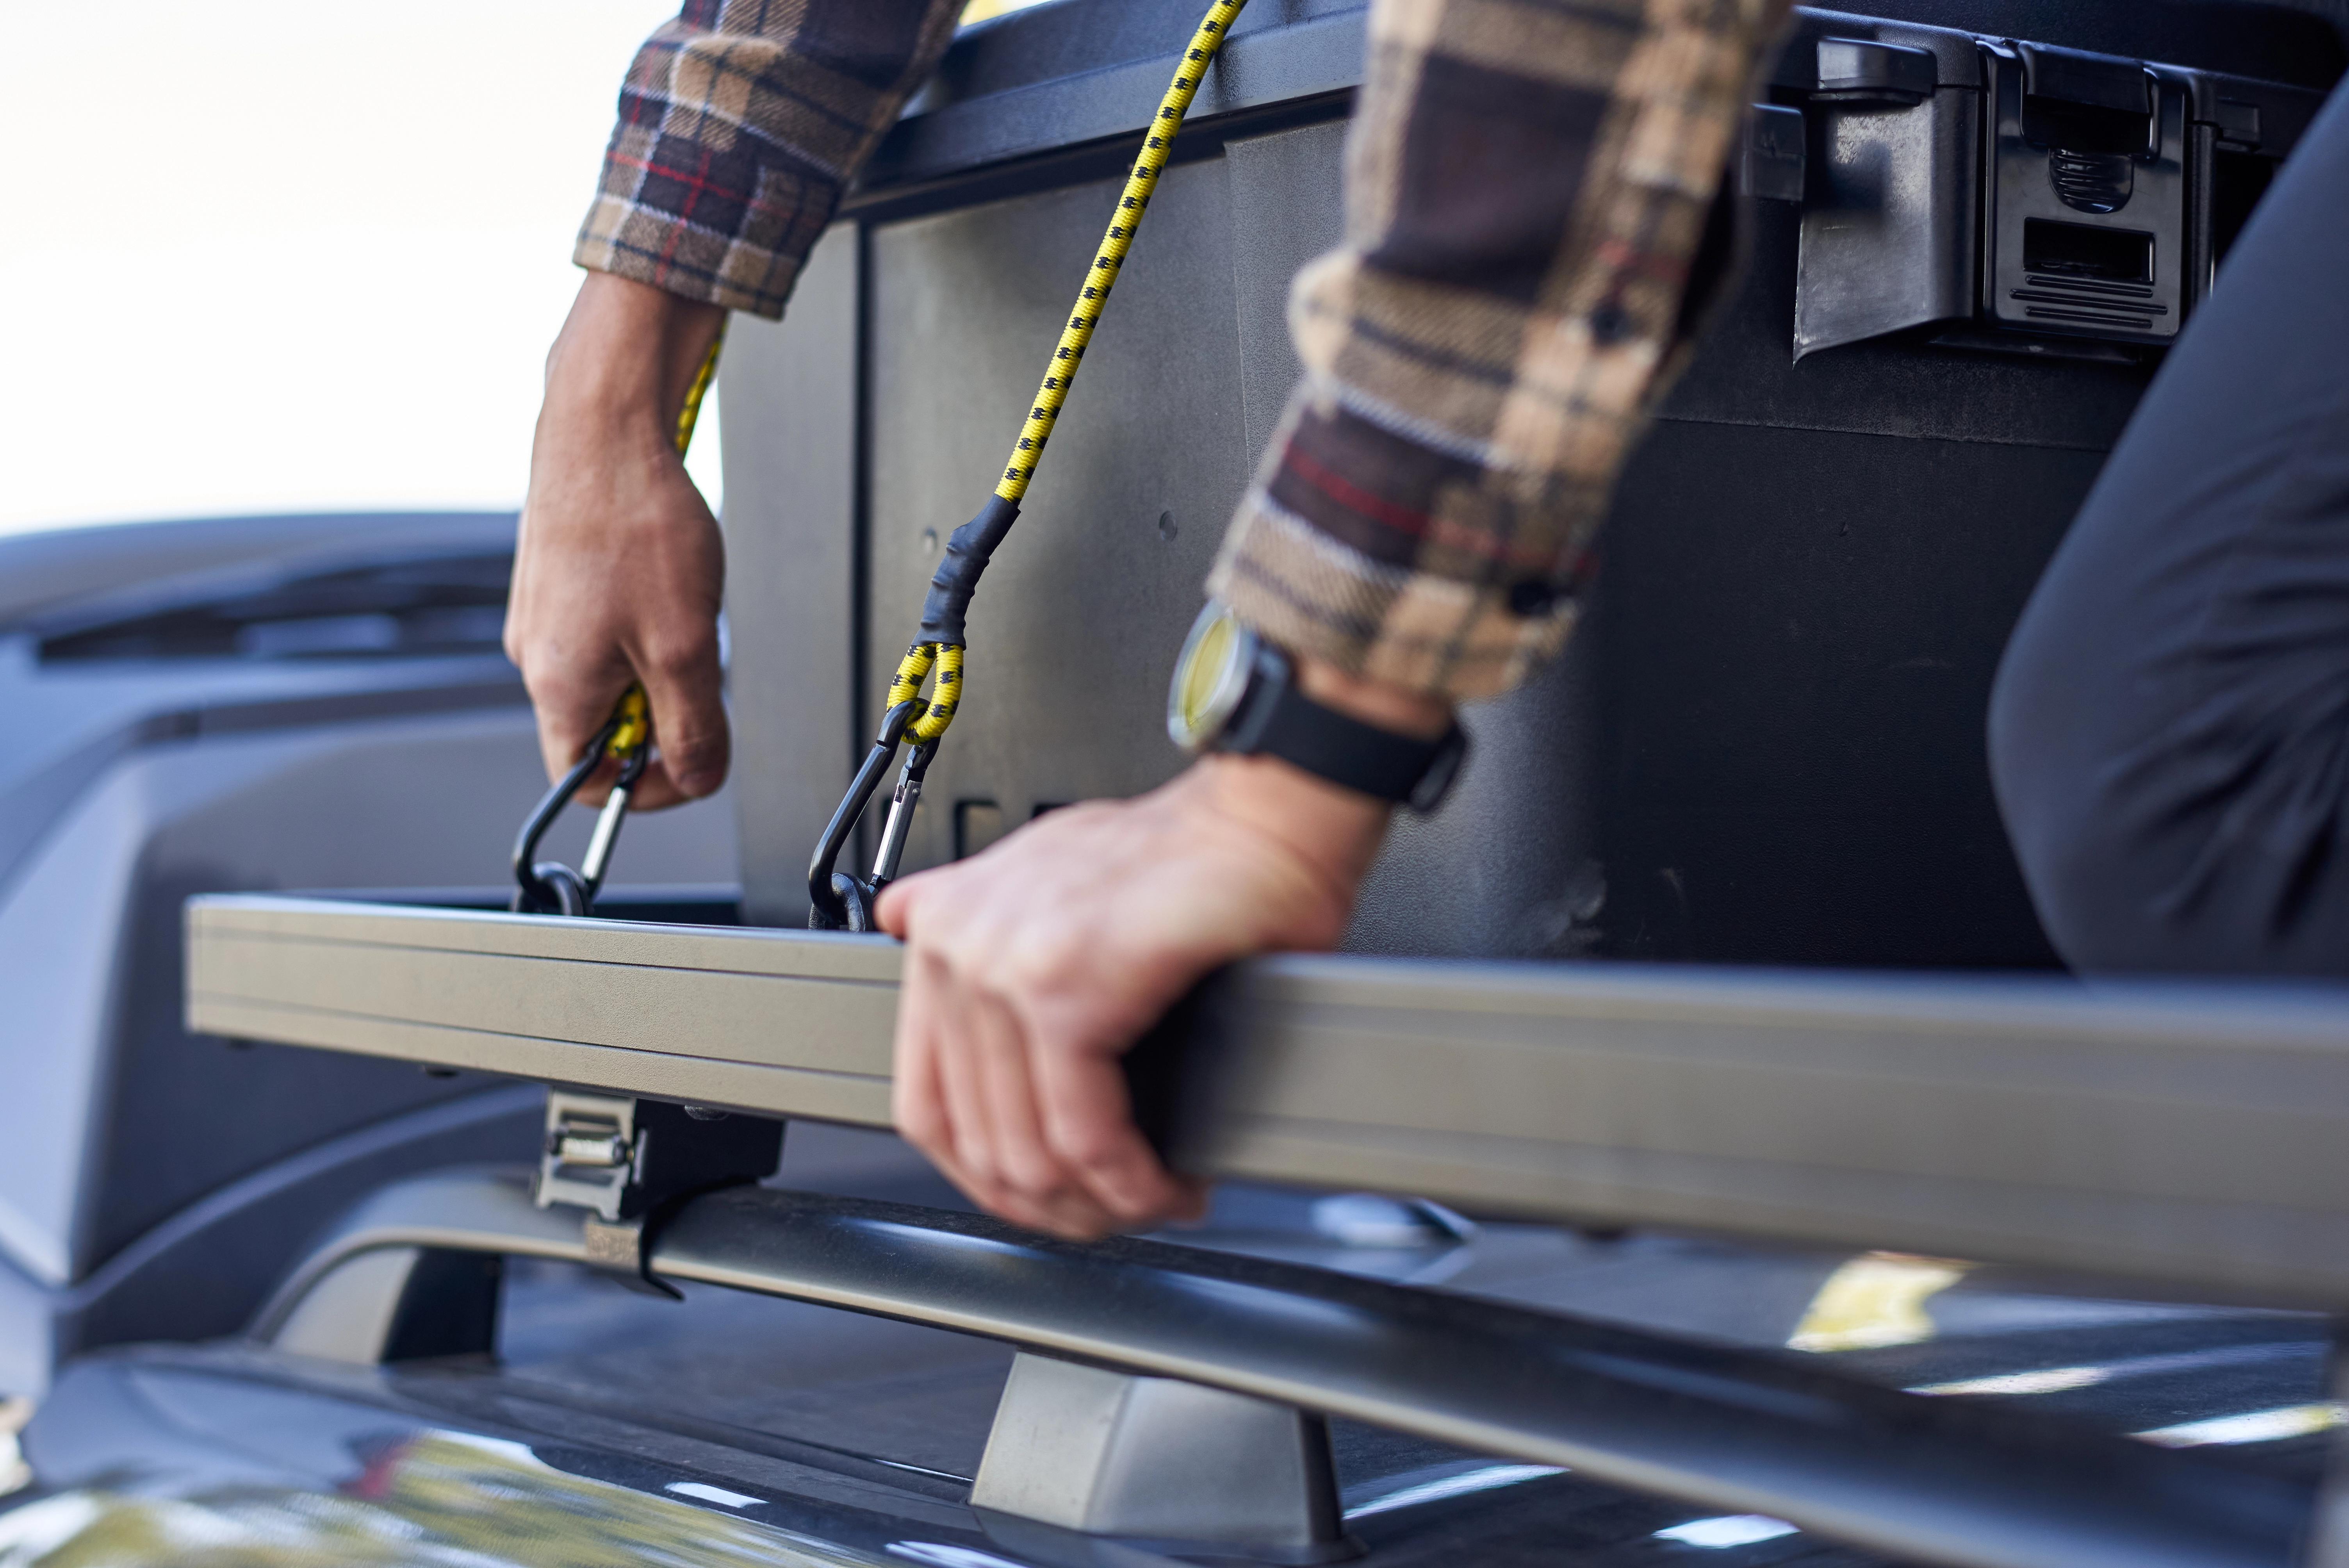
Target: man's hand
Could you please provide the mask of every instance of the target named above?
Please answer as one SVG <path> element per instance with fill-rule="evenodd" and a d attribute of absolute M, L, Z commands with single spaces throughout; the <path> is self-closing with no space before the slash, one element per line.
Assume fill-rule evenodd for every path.
<path fill-rule="evenodd" d="M 881 926 L 908 942 L 897 1025 L 894 1110 L 897 1128 L 979 1204 L 1014 1222 L 1082 1239 L 1201 1212 L 1205 1191 L 1167 1172 L 1133 1124 L 1119 1057 L 1163 1011 L 1218 965 L 1258 952 L 1328 948 L 1339 938 L 1389 819 L 1388 806 L 1268 758 L 1210 756 L 1162 789 L 1130 801 L 1081 804 L 1056 811 L 970 860 L 911 877 L 885 890 L 876 913 Z M 1309 664 L 1301 672 L 1308 694 L 1394 728 L 1433 736 L 1449 725 L 1448 710 L 1430 700 L 1360 684 Z"/>
<path fill-rule="evenodd" d="M 652 810 L 711 793 L 724 781 L 730 753 L 717 637 L 724 560 L 716 521 L 686 474 L 673 440 L 678 413 L 724 312 L 611 274 L 590 273 L 548 359 L 545 398 L 537 427 L 503 638 L 535 705 L 542 753 L 551 779 L 573 766 L 631 680 L 641 680 L 648 696 L 658 758 L 637 786 L 635 809 Z M 597 800 L 610 781 L 610 764 L 580 794 Z"/>

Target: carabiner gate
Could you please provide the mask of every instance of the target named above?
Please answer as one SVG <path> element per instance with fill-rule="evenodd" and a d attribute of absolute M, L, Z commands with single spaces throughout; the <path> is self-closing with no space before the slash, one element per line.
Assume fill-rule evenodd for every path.
<path fill-rule="evenodd" d="M 649 762 L 650 732 L 643 688 L 632 685 L 574 767 L 550 789 L 521 829 L 512 857 L 517 888 L 509 906 L 515 913 L 588 916 L 608 871 L 610 857 L 636 785 Z M 620 771 L 600 812 L 580 870 L 535 859 L 539 843 L 575 792 L 608 757 L 620 760 Z"/>
<path fill-rule="evenodd" d="M 835 870 L 837 861 L 914 721 L 929 706 L 918 697 L 899 701 L 887 708 L 880 731 L 821 838 L 809 868 L 810 930 L 874 931 L 872 905 L 882 886 L 895 875 L 926 769 L 937 746 L 935 741 L 917 743 L 908 756 L 892 799 L 892 807 L 872 878 L 863 879 Z"/>

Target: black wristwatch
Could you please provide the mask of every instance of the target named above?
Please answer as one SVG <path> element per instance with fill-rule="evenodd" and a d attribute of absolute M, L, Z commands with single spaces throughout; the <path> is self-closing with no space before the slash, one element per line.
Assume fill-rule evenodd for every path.
<path fill-rule="evenodd" d="M 1195 753 L 1212 750 L 1277 757 L 1333 783 L 1425 813 L 1436 810 L 1456 779 L 1468 748 L 1457 723 L 1438 740 L 1423 740 L 1380 728 L 1314 702 L 1297 688 L 1290 656 L 1249 630 L 1225 606 L 1212 600 L 1197 618 L 1183 647 L 1169 692 L 1167 729 L 1177 744 Z"/>

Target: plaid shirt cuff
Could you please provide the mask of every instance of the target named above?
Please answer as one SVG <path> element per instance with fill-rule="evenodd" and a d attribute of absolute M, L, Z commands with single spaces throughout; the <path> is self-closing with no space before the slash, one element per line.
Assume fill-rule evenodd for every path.
<path fill-rule="evenodd" d="M 780 316 L 804 258 L 833 214 L 841 194 L 946 47 L 959 9 L 957 0 L 810 0 L 786 6 L 762 0 L 688 0 L 678 17 L 657 30 L 637 53 L 626 77 L 597 196 L 579 235 L 574 260 L 582 266 L 634 279 L 680 295 L 772 318 Z"/>
<path fill-rule="evenodd" d="M 1513 687 L 1558 651 L 1577 618 L 1575 594 L 1587 573 L 1585 544 L 1599 508 L 1591 500 L 1525 493 L 1503 476 L 1382 428 L 1358 414 L 1300 389 L 1270 450 L 1266 470 L 1238 507 L 1207 588 L 1259 633 L 1293 652 L 1322 659 L 1357 676 L 1459 701 L 1492 696 Z"/>
<path fill-rule="evenodd" d="M 1457 700 L 1505 692 L 1557 651 L 1571 626 L 1617 475 L 1687 349 L 1691 282 L 1760 54 L 1787 6 L 1776 0 L 1375 0 L 1370 21 L 1369 68 L 1348 146 L 1346 242 L 1300 273 L 1291 295 L 1290 329 L 1307 377 L 1226 541 L 1208 587 L 1266 636 L 1366 677 Z"/>

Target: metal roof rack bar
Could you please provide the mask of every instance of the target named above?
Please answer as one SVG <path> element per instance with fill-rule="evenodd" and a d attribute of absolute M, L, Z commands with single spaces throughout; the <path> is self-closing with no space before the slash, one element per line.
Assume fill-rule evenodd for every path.
<path fill-rule="evenodd" d="M 2070 1426 L 1898 1392 L 1801 1365 L 1789 1356 L 1685 1340 L 1316 1269 L 1151 1241 L 1061 1244 L 978 1215 L 743 1186 L 688 1201 L 657 1235 L 651 1256 L 657 1275 L 837 1306 L 1008 1341 L 1028 1350 L 1195 1383 L 1576 1470 L 1591 1478 L 1735 1511 L 1760 1512 L 1910 1560 L 1982 1568 L 2284 1568 L 2310 1510 L 2303 1486 Z M 318 1351 L 320 1310 L 373 1325 L 389 1322 L 398 1255 L 514 1253 L 581 1260 L 577 1227 L 533 1206 L 519 1177 L 475 1171 L 415 1178 L 364 1202 L 297 1270 L 254 1330 L 264 1342 Z"/>
<path fill-rule="evenodd" d="M 1206 1174 L 1424 1194 L 1475 1211 L 1664 1226 L 1999 1261 L 2199 1296 L 2337 1307 L 2349 1304 L 2349 991 L 2313 985 L 2083 984 L 2058 977 L 1740 971 L 1677 966 L 1413 962 L 1338 956 L 1278 958 L 1244 965 L 1202 990 L 1134 1058 L 1140 1097 L 1186 1167 Z M 335 1048 L 779 1116 L 886 1126 L 898 948 L 884 939 L 762 929 L 658 926 L 241 895 L 191 901 L 187 1020 L 196 1032 Z"/>

